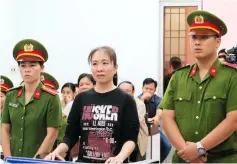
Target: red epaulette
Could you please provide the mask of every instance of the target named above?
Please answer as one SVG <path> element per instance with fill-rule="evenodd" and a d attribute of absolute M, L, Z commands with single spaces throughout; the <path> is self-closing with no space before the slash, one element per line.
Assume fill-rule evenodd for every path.
<path fill-rule="evenodd" d="M 46 85 L 42 86 L 42 90 L 47 92 L 53 95 L 57 95 L 58 93 L 58 91 L 45 86 Z"/>
<path fill-rule="evenodd" d="M 235 69 L 237 69 L 237 64 L 233 64 L 225 62 L 224 65 L 231 67 Z"/>
<path fill-rule="evenodd" d="M 7 90 L 7 92 L 18 89 L 22 88 L 24 86 L 16 86 L 18 87 L 14 87 Z"/>

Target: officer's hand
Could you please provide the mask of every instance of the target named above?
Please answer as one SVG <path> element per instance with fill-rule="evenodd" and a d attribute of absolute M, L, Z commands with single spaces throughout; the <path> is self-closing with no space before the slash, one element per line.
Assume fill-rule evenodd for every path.
<path fill-rule="evenodd" d="M 192 161 L 197 158 L 198 158 L 197 150 L 197 146 L 196 143 L 192 142 L 186 142 L 187 146 L 185 146 L 182 150 L 178 151 L 178 155 L 185 161 L 188 162 Z"/>
<path fill-rule="evenodd" d="M 156 114 L 156 116 L 152 118 L 153 122 L 155 126 L 159 126 L 159 124 L 160 120 L 158 116 Z"/>
<path fill-rule="evenodd" d="M 56 160 L 65 161 L 65 159 L 60 156 L 59 153 L 58 153 L 55 151 L 47 155 L 44 159 L 47 160 Z"/>
<path fill-rule="evenodd" d="M 203 164 L 207 162 L 207 156 L 199 156 L 198 158 L 190 162 L 191 163 L 193 164 L 198 163 L 203 163 Z"/>

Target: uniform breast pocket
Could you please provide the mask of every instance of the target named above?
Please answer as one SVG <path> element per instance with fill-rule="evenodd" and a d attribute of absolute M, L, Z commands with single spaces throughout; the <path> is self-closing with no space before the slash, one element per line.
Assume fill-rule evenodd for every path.
<path fill-rule="evenodd" d="M 184 92 L 179 94 L 178 94 L 174 97 L 174 101 L 175 113 L 177 117 L 187 117 L 191 107 L 191 92 L 187 93 L 189 92 Z"/>
<path fill-rule="evenodd" d="M 204 109 L 210 114 L 218 116 L 223 116 L 227 115 L 225 114 L 226 108 L 225 110 L 226 106 L 226 100 L 227 96 L 225 92 L 220 93 L 210 92 L 206 94 L 205 93 L 204 100 Z"/>

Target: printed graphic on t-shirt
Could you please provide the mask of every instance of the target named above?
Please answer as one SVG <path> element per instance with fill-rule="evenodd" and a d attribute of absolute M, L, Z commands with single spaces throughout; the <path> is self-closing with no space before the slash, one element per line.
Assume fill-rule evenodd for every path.
<path fill-rule="evenodd" d="M 87 134 L 83 142 L 83 158 L 98 160 L 105 160 L 112 156 L 113 156 L 113 152 L 115 148 L 116 141 L 114 139 L 114 128 L 115 124 L 118 120 L 118 113 L 119 109 L 117 106 L 109 105 L 91 105 L 89 106 L 84 106 L 83 108 L 82 121 L 82 129 L 83 133 L 81 134 Z"/>

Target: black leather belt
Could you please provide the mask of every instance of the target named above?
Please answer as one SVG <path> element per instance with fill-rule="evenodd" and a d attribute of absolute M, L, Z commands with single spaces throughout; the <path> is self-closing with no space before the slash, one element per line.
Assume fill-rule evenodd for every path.
<path fill-rule="evenodd" d="M 228 150 L 219 152 L 208 152 L 208 157 L 223 157 L 230 156 L 236 154 L 237 154 L 237 150 L 230 149 L 232 150 Z"/>

